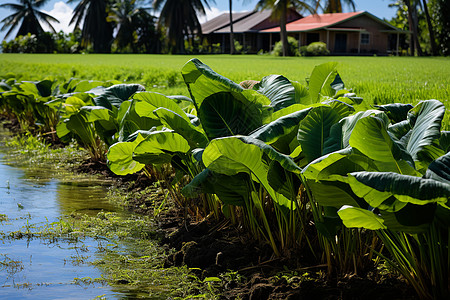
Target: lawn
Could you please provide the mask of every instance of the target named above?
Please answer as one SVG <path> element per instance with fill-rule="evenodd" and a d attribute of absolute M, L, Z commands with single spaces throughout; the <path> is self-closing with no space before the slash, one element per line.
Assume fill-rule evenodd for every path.
<path fill-rule="evenodd" d="M 197 55 L 197 57 L 217 72 L 237 82 L 249 79 L 258 80 L 268 74 L 281 74 L 292 80 L 303 83 L 316 65 L 334 60 L 339 63 L 338 70 L 347 87 L 352 89 L 368 103 L 376 103 L 402 102 L 415 103 L 424 99 L 440 99 L 449 108 L 448 100 L 450 95 L 450 58 L 384 57 L 281 57 L 246 55 Z M 0 77 L 11 71 L 23 80 L 38 80 L 49 76 L 60 81 L 65 81 L 72 77 L 94 80 L 108 80 L 113 79 L 131 83 L 141 83 L 149 90 L 153 90 L 168 94 L 188 94 L 180 74 L 181 67 L 194 55 L 89 55 L 45 54 L 0 54 Z"/>
<path fill-rule="evenodd" d="M 5 116 L 17 118 L 22 129 L 37 128 L 42 135 L 68 140 L 73 138 L 88 151 L 93 162 L 105 164 L 117 175 L 139 174 L 158 181 L 158 187 L 167 191 L 161 204 L 151 203 L 157 215 L 167 199 L 190 215 L 192 220 L 221 220 L 225 218 L 240 228 L 245 235 L 267 245 L 264 256 L 252 250 L 250 256 L 258 259 L 258 263 L 275 262 L 275 256 L 295 259 L 282 261 L 292 268 L 299 266 L 317 277 L 332 280 L 365 274 L 377 285 L 381 277 L 396 279 L 400 273 L 422 299 L 449 299 L 448 276 L 450 270 L 448 209 L 449 205 L 450 132 L 449 97 L 450 60 L 446 58 L 367 57 L 280 58 L 266 56 L 203 56 L 197 57 L 220 74 L 236 82 L 249 79 L 258 80 L 268 74 L 280 74 L 303 83 L 316 66 L 322 64 L 313 71 L 307 88 L 274 75 L 257 86 L 258 91 L 243 90 L 214 73 L 198 60 L 188 61 L 190 56 L 136 55 L 0 55 L 0 78 L 9 78 L 0 82 L 0 104 Z M 198 263 L 188 265 L 187 253 L 201 253 L 200 261 L 211 257 L 211 264 L 224 270 L 236 270 L 219 264 L 218 258 L 236 255 L 217 249 L 207 255 L 189 242 L 179 246 L 178 256 L 191 268 L 199 268 Z M 142 85 L 113 85 L 106 89 L 97 86 L 122 82 L 143 84 L 148 91 L 189 95 L 180 73 L 182 69 L 194 101 L 175 100 L 156 93 L 142 91 Z M 341 97 L 334 89 L 339 81 L 333 65 L 323 63 L 337 60 L 340 76 L 350 89 L 363 98 L 362 105 L 357 97 Z M 221 225 L 210 223 L 204 235 L 216 239 L 213 234 Z M 379 108 L 387 113 L 372 110 L 371 104 L 396 103 Z M 73 77 L 98 81 L 90 83 L 81 80 L 59 85 Z M 47 78 L 56 81 L 23 82 Z M 239 264 L 239 272 L 249 268 Z"/>

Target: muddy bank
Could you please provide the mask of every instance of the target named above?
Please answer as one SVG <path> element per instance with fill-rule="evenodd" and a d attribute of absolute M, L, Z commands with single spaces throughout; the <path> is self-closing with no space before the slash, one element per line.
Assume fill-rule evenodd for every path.
<path fill-rule="evenodd" d="M 165 265 L 169 266 L 186 264 L 189 268 L 199 268 L 194 271 L 200 278 L 217 277 L 222 280 L 222 284 L 219 288 L 220 294 L 220 299 L 416 299 L 414 291 L 399 278 L 394 275 L 379 277 L 372 272 L 359 276 L 352 273 L 344 278 L 333 278 L 326 280 L 326 266 L 308 264 L 310 258 L 303 256 L 301 252 L 291 254 L 291 257 L 274 257 L 271 248 L 266 245 L 259 244 L 232 226 L 223 222 L 205 221 L 191 225 L 189 223 L 177 228 L 173 232 L 162 239 L 162 243 L 178 250 L 173 254 L 167 257 Z M 235 272 L 234 276 L 229 274 Z M 162 225 L 164 231 L 164 221 Z"/>

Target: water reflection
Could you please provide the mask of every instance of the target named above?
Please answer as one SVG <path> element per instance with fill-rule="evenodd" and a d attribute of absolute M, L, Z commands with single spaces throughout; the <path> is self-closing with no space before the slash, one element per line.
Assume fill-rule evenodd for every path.
<path fill-rule="evenodd" d="M 57 198 L 58 207 L 60 214 L 81 213 L 91 215 L 95 215 L 101 211 L 114 211 L 115 207 L 106 200 L 105 196 L 107 193 L 107 187 L 87 182 L 65 181 L 67 182 L 58 182 L 56 186 Z"/>
<path fill-rule="evenodd" d="M 114 208 L 106 199 L 107 188 L 105 182 L 94 178 L 78 178 L 53 169 L 49 166 L 45 167 L 39 166 L 34 167 L 29 165 L 24 168 L 22 162 L 5 161 L 5 155 L 0 152 L 0 214 L 8 216 L 6 221 L 0 221 L 0 299 L 92 299 L 100 295 L 105 295 L 109 298 L 121 298 L 110 287 L 101 283 L 93 283 L 75 279 L 101 278 L 101 272 L 87 262 L 95 258 L 95 252 L 99 244 L 96 240 L 88 238 L 81 240 L 62 240 L 35 238 L 27 238 L 20 234 L 10 234 L 17 231 L 26 232 L 27 228 L 57 221 L 62 215 L 77 212 L 95 214 L 101 210 L 113 212 Z"/>

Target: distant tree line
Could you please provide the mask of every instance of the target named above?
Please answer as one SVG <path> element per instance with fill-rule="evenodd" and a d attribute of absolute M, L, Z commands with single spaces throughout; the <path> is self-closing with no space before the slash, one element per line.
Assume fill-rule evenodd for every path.
<path fill-rule="evenodd" d="M 2 46 L 3 52 L 44 53 L 77 53 L 82 52 L 109 53 L 215 53 L 220 48 L 216 45 L 209 45 L 202 37 L 201 25 L 198 18 L 205 15 L 205 10 L 215 0 L 68 0 L 67 3 L 76 3 L 70 23 L 75 26 L 74 33 L 66 34 L 62 32 L 57 33 L 51 23 L 60 23 L 57 19 L 40 10 L 50 0 L 15 0 L 16 3 L 1 3 L 0 7 L 11 10 L 12 14 L 0 21 L 3 25 L 0 30 L 7 31 L 5 40 L 17 29 L 16 38 L 8 42 L 3 41 Z M 450 7 L 447 0 L 393 0 L 392 6 L 397 7 L 397 15 L 389 22 L 398 27 L 411 32 L 406 41 L 409 45 L 411 55 L 450 55 Z M 272 9 L 272 17 L 280 22 L 280 40 L 282 44 L 282 55 L 290 55 L 286 29 L 286 17 L 289 9 L 295 9 L 300 12 L 316 13 L 320 11 L 328 13 L 342 12 L 344 4 L 355 11 L 354 0 L 258 0 L 255 9 Z M 46 24 L 50 31 L 46 33 L 41 24 Z M 233 41 L 233 28 L 231 27 L 230 41 Z M 232 0 L 229 0 L 231 22 Z M 155 12 L 159 12 L 159 19 L 151 14 Z M 233 54 L 234 43 L 230 50 Z"/>

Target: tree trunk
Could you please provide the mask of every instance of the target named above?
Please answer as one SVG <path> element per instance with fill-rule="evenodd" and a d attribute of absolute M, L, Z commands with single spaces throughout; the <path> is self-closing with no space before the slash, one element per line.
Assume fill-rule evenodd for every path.
<path fill-rule="evenodd" d="M 428 28 L 429 32 L 430 39 L 431 53 L 433 56 L 437 56 L 438 55 L 434 31 L 432 25 L 431 20 L 428 9 L 426 0 L 422 0 L 423 5 L 427 23 Z"/>
<path fill-rule="evenodd" d="M 286 1 L 283 1 L 282 14 L 281 12 L 280 21 L 280 37 L 282 42 L 283 56 L 287 56 L 288 54 L 288 44 L 286 28 L 287 10 L 287 5 Z"/>
<path fill-rule="evenodd" d="M 418 26 L 417 4 L 417 0 L 413 0 L 412 11 L 413 17 L 414 23 L 413 21 L 414 29 L 413 27 L 414 33 L 416 46 L 418 54 L 418 56 L 423 56 L 423 52 L 419 41 Z"/>
<path fill-rule="evenodd" d="M 229 0 L 229 10 L 230 28 L 230 53 L 231 55 L 234 54 L 234 35 L 233 26 L 232 9 L 232 0 Z"/>
<path fill-rule="evenodd" d="M 415 56 L 415 48 L 418 44 L 417 33 L 417 28 L 414 21 L 415 21 L 413 13 L 413 8 L 411 4 L 410 0 L 405 0 L 405 3 L 407 7 L 408 13 L 408 22 L 410 34 L 410 42 L 411 56 Z M 419 49 L 418 47 L 418 54 L 420 57 Z"/>

